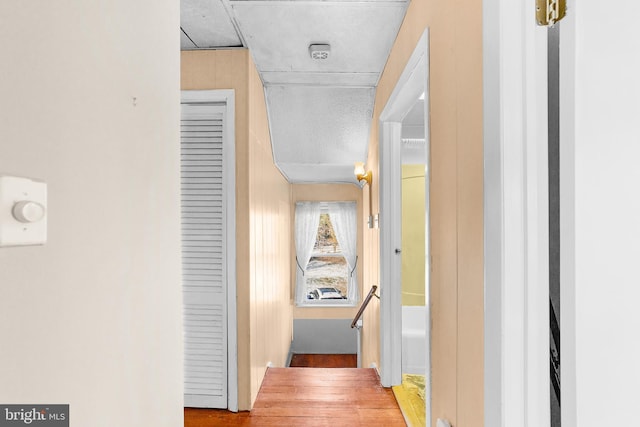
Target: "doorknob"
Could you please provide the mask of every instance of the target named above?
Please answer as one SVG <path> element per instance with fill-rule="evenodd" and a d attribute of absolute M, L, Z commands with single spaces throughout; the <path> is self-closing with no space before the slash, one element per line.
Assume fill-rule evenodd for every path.
<path fill-rule="evenodd" d="M 395 253 L 398 254 L 402 253 L 401 252 L 401 249 L 395 249 Z"/>

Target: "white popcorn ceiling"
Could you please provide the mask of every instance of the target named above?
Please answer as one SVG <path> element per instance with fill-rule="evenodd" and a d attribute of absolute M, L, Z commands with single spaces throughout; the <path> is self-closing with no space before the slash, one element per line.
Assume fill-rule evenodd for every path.
<path fill-rule="evenodd" d="M 269 86 L 265 90 L 270 123 L 274 160 L 285 176 L 292 182 L 355 182 L 353 171 L 353 163 L 366 158 L 368 138 L 373 107 L 374 88 L 348 88 L 301 86 Z"/>
<path fill-rule="evenodd" d="M 181 0 L 181 50 L 191 50 L 199 48 L 239 47 L 243 46 L 239 33 L 236 30 L 234 22 L 227 12 L 225 5 L 221 0 Z"/>
<path fill-rule="evenodd" d="M 353 162 L 366 160 L 376 86 L 408 6 L 408 0 L 348 0 L 334 1 L 312 0 L 182 0 L 182 49 L 245 45 L 249 48 L 264 84 L 275 164 L 291 183 L 321 183 L 336 182 L 357 183 L 353 174 Z M 328 60 L 320 61 L 311 59 L 308 49 L 310 44 L 330 44 L 331 50 Z"/>

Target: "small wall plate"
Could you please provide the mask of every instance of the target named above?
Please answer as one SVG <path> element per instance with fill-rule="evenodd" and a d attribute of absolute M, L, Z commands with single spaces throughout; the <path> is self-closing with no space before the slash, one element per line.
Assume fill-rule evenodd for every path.
<path fill-rule="evenodd" d="M 47 183 L 27 178 L 8 176 L 0 176 L 0 247 L 28 245 L 41 245 L 47 242 Z"/>

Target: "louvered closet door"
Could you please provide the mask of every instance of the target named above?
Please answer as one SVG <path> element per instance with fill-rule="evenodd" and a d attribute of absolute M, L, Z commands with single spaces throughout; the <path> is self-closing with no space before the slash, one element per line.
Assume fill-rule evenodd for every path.
<path fill-rule="evenodd" d="M 181 137 L 181 173 L 182 247 L 185 347 L 185 407 L 227 408 L 227 357 L 226 264 L 224 220 L 226 208 L 223 195 L 223 147 L 224 105 L 182 104 Z"/>

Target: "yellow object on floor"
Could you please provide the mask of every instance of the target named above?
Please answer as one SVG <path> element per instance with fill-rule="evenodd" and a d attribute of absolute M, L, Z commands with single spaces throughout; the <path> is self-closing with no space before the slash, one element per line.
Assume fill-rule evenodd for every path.
<path fill-rule="evenodd" d="M 404 416 L 406 422 L 409 427 L 424 427 L 426 424 L 426 418 L 425 413 L 426 409 L 425 402 L 425 377 L 422 375 L 402 374 L 402 385 L 392 387 L 395 396 Z"/>

